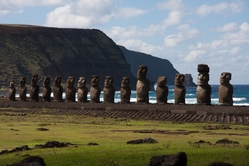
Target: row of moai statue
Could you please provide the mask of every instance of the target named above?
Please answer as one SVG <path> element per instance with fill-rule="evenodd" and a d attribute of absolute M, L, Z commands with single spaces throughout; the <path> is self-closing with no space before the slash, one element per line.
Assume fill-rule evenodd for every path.
<path fill-rule="evenodd" d="M 52 102 L 51 95 L 53 91 L 53 102 L 63 102 L 63 88 L 61 85 L 61 77 L 57 76 L 54 79 L 54 84 L 53 88 L 50 87 L 50 83 L 51 77 L 44 77 L 43 84 L 42 97 L 42 101 L 48 102 Z M 114 80 L 112 76 L 106 76 L 105 78 L 103 91 L 104 93 L 104 102 L 114 103 L 115 87 L 114 89 L 113 82 Z M 91 78 L 90 97 L 90 101 L 93 103 L 100 103 L 100 97 L 101 89 L 99 85 L 99 76 L 94 74 Z M 88 88 L 86 86 L 86 79 L 83 77 L 79 77 L 77 87 L 77 96 L 78 102 L 89 102 L 87 99 L 88 92 Z M 74 77 L 69 76 L 66 81 L 66 89 L 65 93 L 67 102 L 76 102 L 76 89 L 74 86 L 75 82 Z M 131 80 L 127 77 L 123 77 L 121 83 L 121 96 L 120 94 L 121 103 L 129 103 L 130 101 L 131 89 L 129 85 Z M 38 83 L 38 75 L 34 75 L 31 77 L 30 92 L 30 97 L 29 101 L 37 102 L 41 99 L 39 98 L 40 86 L 36 83 Z M 19 95 L 20 101 L 27 101 L 27 93 L 26 78 L 21 76 L 20 80 Z M 15 82 L 11 79 L 8 96 L 9 101 L 16 101 L 16 93 Z"/>
<path fill-rule="evenodd" d="M 208 65 L 204 64 L 199 64 L 197 69 L 198 73 L 198 84 L 196 90 L 196 94 L 197 104 L 207 105 L 211 105 L 211 95 L 212 91 L 211 87 L 208 82 L 209 82 L 209 69 Z M 219 105 L 225 105 L 229 106 L 233 105 L 233 87 L 230 83 L 231 77 L 231 73 L 227 72 L 222 72 L 220 78 L 220 84 L 218 89 Z M 137 76 L 138 80 L 136 86 L 137 102 L 141 102 L 148 103 L 149 99 L 148 94 L 150 85 L 150 81 L 146 78 L 147 68 L 146 66 L 140 65 L 138 71 Z M 176 74 L 175 78 L 174 97 L 175 104 L 185 104 L 186 89 L 184 85 L 184 81 L 185 75 L 183 74 Z M 168 87 L 166 86 L 167 80 L 166 76 L 159 76 L 157 82 L 156 95 L 158 104 L 166 104 L 167 102 L 168 91 Z"/>
<path fill-rule="evenodd" d="M 198 77 L 198 83 L 196 91 L 197 104 L 211 105 L 211 87 L 208 83 L 209 79 L 209 69 L 208 65 L 204 64 L 199 64 L 197 71 L 199 72 Z M 146 78 L 148 68 L 144 65 L 140 65 L 137 72 L 136 95 L 137 99 L 137 103 L 149 103 L 150 80 Z M 61 77 L 55 76 L 53 90 L 50 86 L 50 77 L 44 77 L 42 95 L 42 100 L 47 102 L 51 102 L 51 94 L 53 91 L 53 101 L 58 102 L 62 102 L 63 87 L 61 85 Z M 233 93 L 233 86 L 229 82 L 231 79 L 231 73 L 223 72 L 220 77 L 219 96 L 219 105 L 233 105 L 233 101 L 232 97 Z M 174 96 L 175 104 L 185 104 L 186 89 L 184 85 L 185 74 L 176 74 L 175 79 Z M 167 104 L 168 91 L 167 82 L 167 78 L 164 76 L 159 76 L 157 82 L 156 95 L 158 104 Z M 114 103 L 115 89 L 113 85 L 114 80 L 112 76 L 106 76 L 105 78 L 103 91 L 104 95 L 103 98 L 104 102 Z M 99 76 L 94 74 L 91 78 L 90 97 L 90 102 L 95 103 L 100 103 L 100 97 L 101 89 L 99 85 Z M 121 82 L 120 97 L 120 103 L 130 103 L 131 90 L 130 85 L 130 79 L 127 77 L 123 77 Z M 83 77 L 79 77 L 77 87 L 77 96 L 78 102 L 88 102 L 87 98 L 88 90 L 86 86 L 86 79 Z M 76 90 L 74 86 L 74 77 L 68 76 L 66 83 L 66 102 L 75 102 Z M 30 92 L 30 101 L 39 101 L 39 92 L 40 86 L 37 84 L 38 80 L 38 75 L 33 75 L 31 79 Z M 20 81 L 19 97 L 21 101 L 27 101 L 27 96 L 26 78 L 21 76 Z M 9 98 L 10 101 L 16 101 L 15 96 L 16 90 L 14 86 L 15 82 L 10 80 Z"/>

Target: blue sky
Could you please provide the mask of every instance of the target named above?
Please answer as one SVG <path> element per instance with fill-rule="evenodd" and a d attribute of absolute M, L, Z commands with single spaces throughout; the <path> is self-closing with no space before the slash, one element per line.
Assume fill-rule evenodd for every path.
<path fill-rule="evenodd" d="M 178 71 L 184 74 L 191 73 L 195 82 L 197 82 L 197 65 L 202 63 L 207 64 L 210 68 L 210 84 L 219 84 L 219 77 L 222 72 L 232 72 L 232 77 L 231 84 L 249 84 L 249 1 L 245 0 L 159 0 L 48 0 L 0 0 L 0 24 L 24 24 L 39 25 L 51 27 L 72 28 L 91 28 L 99 29 L 108 35 L 117 44 L 125 46 L 128 49 L 145 53 L 158 57 L 169 60 Z"/>

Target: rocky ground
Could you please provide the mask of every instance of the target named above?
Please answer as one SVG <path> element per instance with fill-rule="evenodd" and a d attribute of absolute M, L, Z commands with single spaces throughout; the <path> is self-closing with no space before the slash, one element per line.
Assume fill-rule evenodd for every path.
<path fill-rule="evenodd" d="M 155 104 L 133 103 L 128 104 L 112 103 L 80 103 L 76 102 L 72 103 L 60 102 L 53 102 L 49 103 L 43 102 L 22 102 L 20 101 L 12 102 L 1 100 L 0 103 L 0 112 L 16 113 L 21 115 L 26 113 L 49 114 L 72 114 L 92 116 L 97 117 L 120 118 L 150 120 L 175 121 L 173 122 L 203 122 L 224 123 L 228 123 L 249 125 L 249 106 L 229 106 L 207 105 L 201 105 L 187 104 L 183 105 L 165 104 Z M 46 112 L 45 110 L 40 108 L 46 108 Z"/>

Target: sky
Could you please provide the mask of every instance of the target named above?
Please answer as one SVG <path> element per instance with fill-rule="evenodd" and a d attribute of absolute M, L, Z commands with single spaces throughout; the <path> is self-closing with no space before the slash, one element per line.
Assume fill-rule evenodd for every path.
<path fill-rule="evenodd" d="M 63 28 L 98 29 L 102 31 L 108 36 L 117 44 L 125 47 L 130 50 L 141 52 L 170 61 L 176 70 L 183 74 L 192 74 L 193 80 L 196 84 L 198 73 L 197 68 L 198 64 L 207 64 L 210 69 L 210 79 L 209 84 L 220 84 L 220 76 L 222 72 L 230 72 L 232 75 L 231 84 L 249 84 L 249 0 L 0 0 L 0 24 L 24 24 Z"/>

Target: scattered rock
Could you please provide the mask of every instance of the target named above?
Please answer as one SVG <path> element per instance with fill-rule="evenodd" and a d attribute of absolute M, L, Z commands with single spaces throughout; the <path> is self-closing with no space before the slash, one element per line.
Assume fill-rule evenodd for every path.
<path fill-rule="evenodd" d="M 0 153 L 0 155 L 8 153 L 18 152 L 26 150 L 30 150 L 32 148 L 30 148 L 26 145 L 22 145 L 24 146 L 13 148 L 15 149 L 9 150 L 2 150 Z"/>
<path fill-rule="evenodd" d="M 100 144 L 94 142 L 90 142 L 86 145 L 91 146 L 95 146 Z"/>
<path fill-rule="evenodd" d="M 0 151 L 0 155 L 10 153 L 23 151 L 28 150 L 34 149 L 37 148 L 35 149 L 48 148 L 55 148 L 55 147 L 59 148 L 63 147 L 67 147 L 71 145 L 75 145 L 68 142 L 67 143 L 55 141 L 49 141 L 47 142 L 43 145 L 35 145 L 34 148 L 30 148 L 26 145 L 19 147 L 17 147 L 11 150 L 4 150 Z"/>
<path fill-rule="evenodd" d="M 44 128 L 37 128 L 38 131 L 48 131 L 50 129 Z"/>
<path fill-rule="evenodd" d="M 214 144 L 239 144 L 239 142 L 235 141 L 227 140 L 229 139 L 226 138 L 219 140 Z"/>
<path fill-rule="evenodd" d="M 143 139 L 131 140 L 126 143 L 129 144 L 140 144 L 147 143 L 148 144 L 153 143 L 157 143 L 159 142 L 151 138 L 145 138 Z"/>
<path fill-rule="evenodd" d="M 150 159 L 150 162 L 146 165 L 149 166 L 187 166 L 187 156 L 185 152 L 181 152 L 174 154 L 170 155 L 154 156 Z"/>
<path fill-rule="evenodd" d="M 41 157 L 35 156 L 31 156 L 29 157 L 28 157 L 22 160 L 21 162 L 12 164 L 13 165 L 7 165 L 10 166 L 46 166 L 46 165 L 44 161 Z"/>
<path fill-rule="evenodd" d="M 54 148 L 57 147 L 55 148 L 68 147 L 70 145 L 74 145 L 72 144 L 67 142 L 67 143 L 55 141 L 49 141 L 47 142 L 43 145 L 35 145 L 34 149 L 35 148 Z"/>
<path fill-rule="evenodd" d="M 204 126 L 203 129 L 206 130 L 222 130 L 220 129 L 224 130 L 228 129 L 232 129 L 230 126 L 226 125 L 218 125 L 214 126 L 208 125 L 209 126 Z"/>
<path fill-rule="evenodd" d="M 208 165 L 209 166 L 234 166 L 232 165 L 227 163 L 219 162 L 214 162 Z"/>

